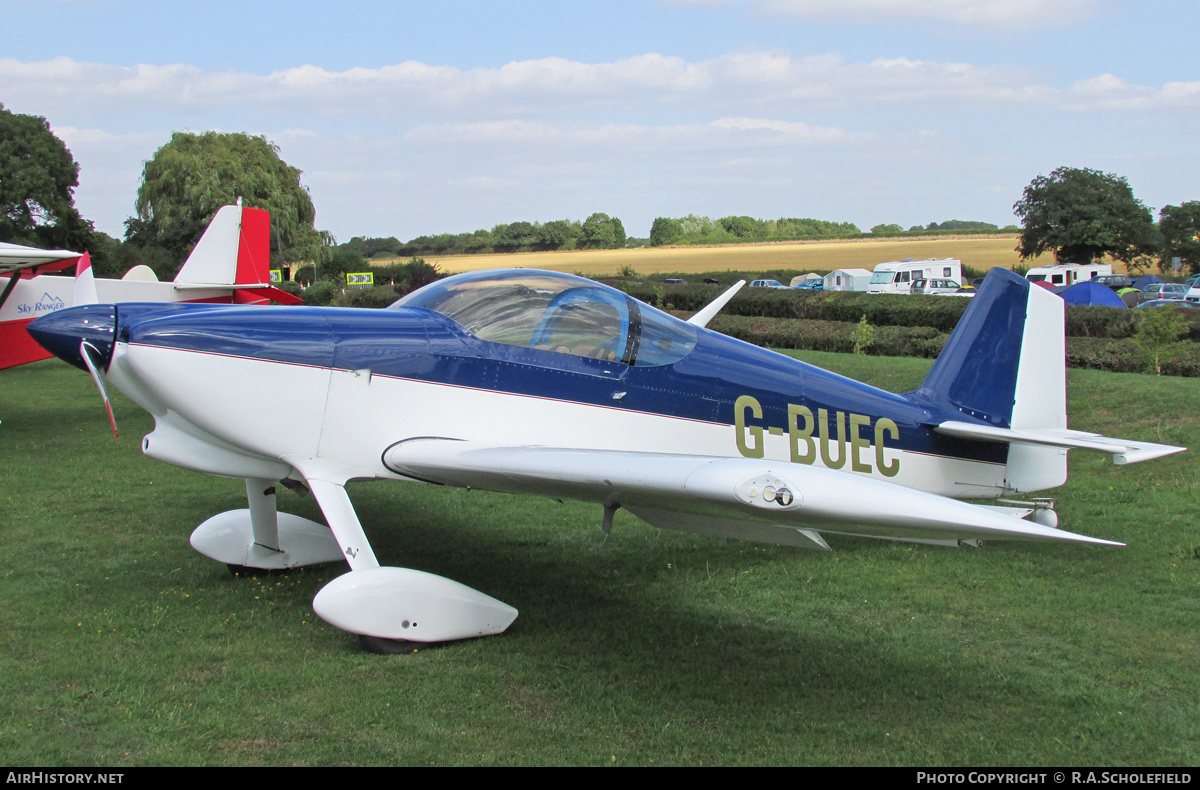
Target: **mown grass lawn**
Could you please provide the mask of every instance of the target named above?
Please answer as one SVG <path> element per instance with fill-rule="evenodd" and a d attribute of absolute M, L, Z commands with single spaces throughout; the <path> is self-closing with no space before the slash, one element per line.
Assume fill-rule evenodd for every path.
<path fill-rule="evenodd" d="M 192 474 L 142 457 L 138 445 L 151 420 L 118 393 L 114 404 L 123 439 L 116 445 L 89 377 L 55 360 L 3 371 L 0 437 L 5 476 L 0 492 L 0 629 L 0 762 L 11 765 L 737 765 L 1194 765 L 1200 762 L 1200 451 L 1129 467 L 1113 467 L 1105 457 L 1073 453 L 1071 482 L 1057 491 L 1063 528 L 1126 542 L 1127 548 L 1013 543 L 963 551 L 831 537 L 832 554 L 657 531 L 623 512 L 606 538 L 599 508 L 539 499 L 383 483 L 353 485 L 352 496 L 382 561 L 446 575 L 515 605 L 522 614 L 507 634 L 391 658 L 364 654 L 354 639 L 312 615 L 311 598 L 341 567 L 309 569 L 282 576 L 240 580 L 190 549 L 186 537 L 205 517 L 245 505 L 242 482 Z M 1071 371 L 1072 427 L 1200 448 L 1200 381 Z M 900 391 L 922 379 L 929 361 L 800 353 L 807 360 Z M 313 500 L 284 493 L 281 508 L 320 519 Z"/>

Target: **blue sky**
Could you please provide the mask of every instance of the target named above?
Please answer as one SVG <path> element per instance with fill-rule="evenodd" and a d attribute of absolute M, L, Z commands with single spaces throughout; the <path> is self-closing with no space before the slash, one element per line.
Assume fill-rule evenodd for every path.
<path fill-rule="evenodd" d="M 1200 6 L 1190 0 L 656 0 L 372 2 L 355 3 L 98 0 L 0 0 L 0 101 L 11 111 L 45 116 L 82 166 L 76 205 L 99 229 L 118 236 L 133 205 L 143 163 L 178 130 L 265 134 L 303 174 L 317 209 L 317 225 L 339 238 L 470 231 L 516 220 L 583 219 L 596 210 L 620 217 L 631 234 L 645 236 L 655 216 L 744 214 L 910 225 L 957 218 L 1008 224 L 1025 184 L 1059 166 L 1089 167 L 1125 176 L 1140 199 L 1153 209 L 1200 198 L 1200 61 L 1195 42 Z"/>

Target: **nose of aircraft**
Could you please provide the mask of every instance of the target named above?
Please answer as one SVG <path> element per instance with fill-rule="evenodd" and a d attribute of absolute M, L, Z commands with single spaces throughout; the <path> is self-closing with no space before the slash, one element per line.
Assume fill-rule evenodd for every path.
<path fill-rule="evenodd" d="M 27 330 L 38 343 L 56 356 L 85 371 L 89 369 L 81 355 L 81 342 L 86 341 L 98 352 L 91 355 L 93 360 L 103 368 L 107 368 L 112 356 L 116 319 L 115 306 L 110 304 L 90 304 L 63 309 L 37 319 L 28 325 Z"/>

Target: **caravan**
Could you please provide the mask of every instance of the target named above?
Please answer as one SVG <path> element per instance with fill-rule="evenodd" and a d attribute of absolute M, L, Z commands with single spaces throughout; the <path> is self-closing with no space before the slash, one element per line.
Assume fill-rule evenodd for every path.
<path fill-rule="evenodd" d="M 954 258 L 921 260 L 909 259 L 878 264 L 875 268 L 868 285 L 868 293 L 910 293 L 912 281 L 927 280 L 931 278 L 949 279 L 961 284 L 962 280 L 961 262 Z"/>
<path fill-rule="evenodd" d="M 1030 281 L 1052 287 L 1069 286 L 1085 281 L 1112 274 L 1112 266 L 1108 264 L 1090 264 L 1066 263 L 1034 268 L 1027 271 L 1026 278 Z"/>

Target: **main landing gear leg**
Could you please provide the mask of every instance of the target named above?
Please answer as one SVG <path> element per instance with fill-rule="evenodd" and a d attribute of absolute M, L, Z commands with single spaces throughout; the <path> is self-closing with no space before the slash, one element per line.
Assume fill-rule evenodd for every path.
<path fill-rule="evenodd" d="M 365 650 L 383 653 L 407 653 L 432 644 L 501 633 L 517 617 L 517 610 L 476 590 L 440 576 L 406 568 L 380 566 L 366 537 L 342 482 L 332 482 L 309 477 L 307 482 L 323 511 L 351 570 L 332 581 L 318 592 L 313 602 L 314 611 L 331 625 L 359 635 Z"/>

